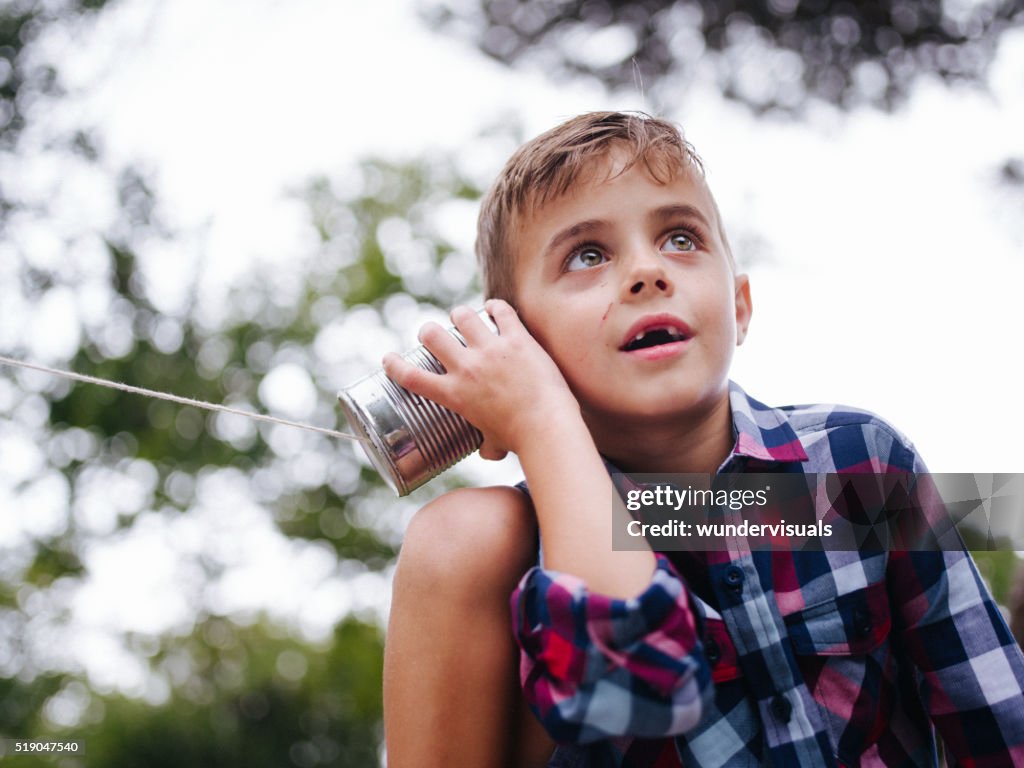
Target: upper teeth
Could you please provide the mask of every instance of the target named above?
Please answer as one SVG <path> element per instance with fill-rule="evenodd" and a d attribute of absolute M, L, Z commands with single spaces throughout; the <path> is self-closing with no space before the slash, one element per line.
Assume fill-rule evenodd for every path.
<path fill-rule="evenodd" d="M 637 342 L 641 341 L 646 335 L 649 332 L 661 331 L 667 333 L 673 338 L 678 339 L 683 337 L 683 334 L 675 328 L 655 328 L 648 331 L 642 331 L 636 334 L 632 341 Z"/>

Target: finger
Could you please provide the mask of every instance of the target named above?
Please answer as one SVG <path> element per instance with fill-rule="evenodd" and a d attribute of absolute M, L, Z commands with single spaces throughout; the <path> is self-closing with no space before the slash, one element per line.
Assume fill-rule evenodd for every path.
<path fill-rule="evenodd" d="M 489 299 L 485 304 L 485 308 L 496 324 L 500 335 L 511 335 L 527 332 L 515 309 L 502 299 Z"/>
<path fill-rule="evenodd" d="M 395 353 L 388 353 L 383 359 L 382 363 L 385 375 L 398 385 L 416 394 L 443 405 L 447 399 L 444 376 L 423 369 L 411 363 Z"/>
<path fill-rule="evenodd" d="M 493 340 L 495 334 L 484 322 L 477 312 L 467 306 L 461 305 L 453 309 L 450 316 L 454 325 L 466 340 L 469 347 L 478 347 L 486 345 Z"/>
<path fill-rule="evenodd" d="M 421 329 L 419 333 L 419 340 L 440 362 L 446 371 L 455 369 L 459 357 L 465 350 L 464 346 L 447 330 L 436 323 L 428 322 Z"/>

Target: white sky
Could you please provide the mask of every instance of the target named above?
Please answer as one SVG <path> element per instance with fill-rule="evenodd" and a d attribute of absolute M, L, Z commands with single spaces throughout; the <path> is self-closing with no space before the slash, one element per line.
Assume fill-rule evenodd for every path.
<path fill-rule="evenodd" d="M 933 472 L 1024 472 L 1018 437 L 1024 433 L 1024 410 L 1014 403 L 1019 379 L 1019 288 L 1024 277 L 1022 199 L 1001 199 L 993 182 L 1000 162 L 1024 149 L 1024 33 L 1005 37 L 988 94 L 924 83 L 909 105 L 893 116 L 865 110 L 846 117 L 823 109 L 812 125 L 761 120 L 701 89 L 680 97 L 676 118 L 701 154 L 741 259 L 743 244 L 756 238 L 769 256 L 751 267 L 756 312 L 749 339 L 737 356 L 733 376 L 753 395 L 771 404 L 817 401 L 843 402 L 877 411 L 914 439 Z M 547 83 L 541 74 L 510 72 L 464 45 L 424 30 L 406 0 L 366 3 L 349 0 L 173 0 L 129 0 L 107 18 L 90 41 L 64 41 L 80 96 L 67 119 L 100 123 L 113 159 L 141 162 L 156 172 L 158 196 L 173 225 L 206 232 L 203 278 L 225 284 L 258 260 L 289 260 L 308 246 L 304 207 L 285 194 L 315 173 L 333 175 L 369 152 L 399 158 L 462 147 L 484 125 L 514 114 L 532 135 L 581 110 L 646 107 L 641 96 L 613 100 L 594 86 Z M 118 537 L 99 561 L 80 605 L 101 623 L 151 631 L 180 619 L 171 598 L 162 617 L 101 610 L 145 553 L 160 550 L 150 527 L 143 526 L 127 551 Z M 292 594 L 309 591 L 311 604 L 333 604 L 308 620 L 322 631 L 341 609 L 319 585 L 324 575 L 315 567 L 282 580 Z M 173 561 L 154 557 L 143 592 L 173 591 L 177 575 Z M 283 549 L 256 525 L 247 525 L 257 555 Z M 275 566 L 238 571 L 263 584 L 283 578 Z M 192 522 L 168 534 L 187 549 Z M 505 157 L 483 159 L 495 173 Z M 176 254 L 165 253 L 172 275 Z M 217 515 L 199 509 L 195 520 Z"/>

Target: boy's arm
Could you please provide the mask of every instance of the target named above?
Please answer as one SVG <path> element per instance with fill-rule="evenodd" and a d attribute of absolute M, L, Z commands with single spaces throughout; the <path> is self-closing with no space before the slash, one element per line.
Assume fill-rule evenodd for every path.
<path fill-rule="evenodd" d="M 575 399 L 554 362 L 523 327 L 512 307 L 496 300 L 486 306 L 500 330 L 496 337 L 469 308 L 457 308 L 451 318 L 467 342 L 466 348 L 436 324 L 425 327 L 420 338 L 448 371 L 441 376 L 415 368 L 396 356 L 385 358 L 385 371 L 395 382 L 461 414 L 484 434 L 481 456 L 498 459 L 510 450 L 517 454 L 527 478 L 540 532 L 545 570 L 535 569 L 525 577 L 515 598 L 517 633 L 524 653 L 523 688 L 555 738 L 575 741 L 642 732 L 645 736 L 675 734 L 697 723 L 711 682 L 697 638 L 694 616 L 683 585 L 667 563 L 659 565 L 651 550 L 621 551 L 612 549 L 613 486 Z"/>
<path fill-rule="evenodd" d="M 945 547 L 940 551 L 897 551 L 890 554 L 888 578 L 893 605 L 905 649 L 919 672 L 918 681 L 922 702 L 951 755 L 962 765 L 995 766 L 1024 765 L 1024 658 L 970 556 L 961 543 L 956 547 Z M 948 522 L 943 517 L 944 505 L 922 463 L 915 459 L 915 483 L 910 509 L 938 529 Z"/>
<path fill-rule="evenodd" d="M 437 324 L 427 324 L 419 336 L 448 372 L 441 376 L 418 368 L 392 354 L 384 360 L 386 374 L 398 384 L 459 413 L 484 434 L 481 456 L 498 459 L 510 450 L 518 456 L 530 488 L 540 530 L 545 567 L 576 575 L 592 590 L 623 598 L 638 594 L 650 581 L 656 563 L 651 550 L 621 551 L 612 550 L 612 483 L 580 413 L 579 405 L 554 362 L 527 331 L 512 308 L 503 301 L 489 301 L 487 307 L 499 329 L 499 336 L 492 333 L 472 310 L 461 306 L 452 311 L 452 320 L 467 342 L 465 347 Z"/>

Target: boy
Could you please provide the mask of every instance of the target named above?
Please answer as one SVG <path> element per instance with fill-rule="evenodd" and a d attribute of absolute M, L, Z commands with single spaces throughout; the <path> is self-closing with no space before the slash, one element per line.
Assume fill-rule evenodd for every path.
<path fill-rule="evenodd" d="M 727 380 L 732 351 L 744 339 L 751 317 L 750 282 L 737 270 L 698 159 L 674 125 L 638 114 L 596 113 L 577 117 L 526 144 L 512 157 L 482 205 L 477 246 L 497 336 L 466 307 L 451 312 L 467 346 L 432 324 L 419 336 L 448 370 L 442 377 L 422 371 L 389 354 L 384 367 L 396 382 L 460 413 L 484 433 L 483 457 L 518 454 L 529 492 L 506 488 L 467 489 L 447 494 L 421 510 L 409 527 L 398 565 L 385 665 L 385 717 L 389 766 L 561 766 L 936 765 L 933 723 L 951 755 L 966 765 L 1024 765 L 1024 662 L 966 552 L 853 552 L 662 553 L 613 549 L 612 483 L 605 461 L 622 471 L 672 473 L 801 472 L 923 472 L 925 468 L 905 439 L 872 414 L 833 406 L 767 408 Z M 558 748 L 521 709 L 514 667 L 518 643 L 522 692 Z M 515 587 L 511 624 L 505 601 Z"/>

